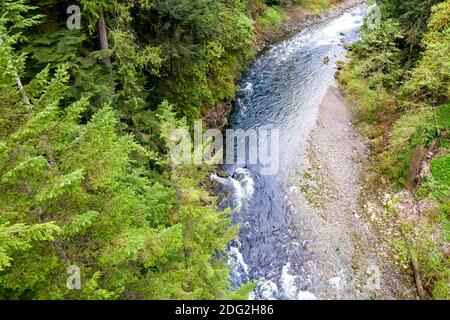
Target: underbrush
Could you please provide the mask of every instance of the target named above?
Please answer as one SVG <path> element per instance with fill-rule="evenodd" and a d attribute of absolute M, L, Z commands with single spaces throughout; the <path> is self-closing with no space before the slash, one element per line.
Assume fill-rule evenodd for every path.
<path fill-rule="evenodd" d="M 299 4 L 307 10 L 314 13 L 319 13 L 324 10 L 328 8 L 329 8 L 333 1 L 329 0 L 299 0 Z"/>
<path fill-rule="evenodd" d="M 425 201 L 433 204 L 430 208 L 421 212 L 417 220 L 397 217 L 397 223 L 400 227 L 399 233 L 390 240 L 397 253 L 395 263 L 411 274 L 411 260 L 417 261 L 425 291 L 432 299 L 450 299 L 450 250 L 449 246 L 450 238 L 450 138 L 449 132 L 450 116 L 450 104 L 439 105 L 435 109 L 425 104 L 421 107 L 409 108 L 394 95 L 381 86 L 371 87 L 368 81 L 360 76 L 354 70 L 354 60 L 342 70 L 339 79 L 361 131 L 370 141 L 372 154 L 370 167 L 374 171 L 370 183 L 377 189 L 384 192 L 387 185 L 392 190 L 410 189 L 416 202 Z M 385 217 L 387 221 L 393 218 L 392 214 Z M 423 167 L 427 163 L 429 167 L 428 172 Z"/>
<path fill-rule="evenodd" d="M 424 287 L 432 298 L 438 300 L 446 300 L 450 299 L 450 292 L 448 286 L 450 279 L 450 269 L 448 268 L 450 260 L 447 252 L 442 249 L 441 243 L 450 241 L 449 234 L 450 229 L 449 212 L 447 207 L 447 211 L 431 210 L 423 215 L 419 221 L 413 222 L 403 222 L 401 229 L 402 236 L 393 241 L 394 246 L 399 254 L 395 257 L 404 270 L 409 270 L 409 266 L 411 259 L 416 260 Z"/>
<path fill-rule="evenodd" d="M 268 7 L 262 15 L 257 18 L 257 22 L 260 27 L 264 30 L 273 27 L 279 26 L 286 18 L 286 17 L 283 12 L 279 9 L 275 7 Z"/>

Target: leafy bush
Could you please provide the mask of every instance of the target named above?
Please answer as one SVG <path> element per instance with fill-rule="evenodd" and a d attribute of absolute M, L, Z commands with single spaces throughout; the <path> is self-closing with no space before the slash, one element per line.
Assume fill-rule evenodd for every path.
<path fill-rule="evenodd" d="M 257 21 L 260 26 L 264 29 L 271 27 L 280 25 L 282 22 L 284 18 L 282 12 L 278 9 L 274 7 L 268 7 L 267 9 L 262 16 L 258 17 Z"/>
<path fill-rule="evenodd" d="M 303 7 L 312 12 L 317 13 L 322 11 L 330 6 L 332 2 L 331 0 L 301 0 L 299 1 L 298 1 Z"/>
<path fill-rule="evenodd" d="M 387 20 L 382 22 L 381 27 L 370 30 L 364 30 L 362 37 L 362 41 L 358 42 L 353 45 L 355 59 L 356 61 L 353 67 L 353 72 L 363 78 L 367 79 L 371 88 L 376 88 L 381 85 L 386 88 L 391 88 L 395 86 L 400 78 L 402 73 L 401 64 L 402 52 L 397 45 L 399 40 L 402 38 L 400 26 L 398 23 L 392 20 Z"/>
<path fill-rule="evenodd" d="M 435 199 L 444 201 L 450 199 L 450 155 L 448 155 L 443 157 L 432 160 L 431 167 L 432 176 L 435 182 L 433 191 L 430 195 Z"/>
<path fill-rule="evenodd" d="M 421 278 L 425 288 L 430 294 L 433 299 L 444 300 L 450 299 L 450 291 L 448 286 L 450 277 L 450 270 L 448 267 L 450 263 L 450 259 L 443 251 L 440 244 L 449 241 L 449 221 L 448 216 L 432 211 L 421 218 L 421 220 L 415 224 L 407 223 L 402 226 L 402 231 L 403 237 L 397 240 L 394 245 L 398 252 L 398 258 L 401 266 L 408 271 L 412 255 L 417 260 L 420 270 Z"/>
<path fill-rule="evenodd" d="M 428 146 L 435 137 L 436 133 L 433 116 L 431 108 L 424 108 L 417 110 L 412 110 L 405 113 L 395 124 L 389 136 L 390 142 L 390 146 L 387 152 L 386 162 L 383 166 L 383 170 L 397 182 L 401 186 L 408 186 L 407 177 L 414 160 L 414 151 L 418 148 Z"/>

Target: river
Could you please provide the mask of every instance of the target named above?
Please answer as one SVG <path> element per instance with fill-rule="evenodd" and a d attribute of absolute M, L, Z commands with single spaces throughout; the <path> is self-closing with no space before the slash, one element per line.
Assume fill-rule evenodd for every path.
<path fill-rule="evenodd" d="M 231 129 L 254 129 L 268 127 L 280 129 L 280 168 L 277 174 L 270 176 L 261 176 L 257 165 L 224 166 L 231 178 L 221 178 L 213 174 L 212 178 L 228 189 L 230 196 L 222 199 L 221 207 L 230 206 L 235 209 L 233 213 L 234 222 L 240 224 L 239 239 L 230 244 L 231 281 L 234 288 L 253 280 L 259 282 L 251 298 L 256 299 L 313 299 L 317 297 L 310 291 L 314 284 L 314 277 L 320 265 L 306 245 L 311 240 L 296 230 L 294 220 L 302 217 L 301 210 L 290 202 L 287 195 L 292 187 L 291 180 L 295 173 L 307 164 L 305 150 L 308 137 L 315 124 L 320 104 L 328 88 L 333 83 L 337 60 L 345 60 L 346 51 L 343 45 L 358 40 L 358 29 L 362 26 L 367 7 L 363 5 L 349 10 L 338 17 L 305 29 L 296 35 L 272 47 L 257 59 L 242 78 L 234 112 L 231 116 Z M 324 63 L 324 57 L 329 57 L 329 64 Z"/>

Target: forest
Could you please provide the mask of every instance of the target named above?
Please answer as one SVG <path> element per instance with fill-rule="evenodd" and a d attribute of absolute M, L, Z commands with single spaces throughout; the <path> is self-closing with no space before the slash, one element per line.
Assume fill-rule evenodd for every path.
<path fill-rule="evenodd" d="M 2 0 L 0 5 L 1 65 L 0 96 L 1 202 L 0 233 L 0 298 L 7 299 L 214 299 L 233 296 L 229 287 L 226 259 L 219 255 L 236 233 L 225 213 L 217 212 L 214 200 L 201 185 L 208 168 L 172 167 L 167 152 L 171 144 L 169 131 L 187 125 L 187 120 L 199 118 L 204 110 L 234 95 L 234 82 L 252 55 L 252 20 L 247 15 L 246 3 L 238 0 L 211 1 L 201 0 L 173 1 L 169 7 L 165 1 L 77 1 L 82 11 L 81 29 L 68 30 L 66 23 L 70 1 L 48 1 Z M 66 285 L 68 265 L 81 266 L 82 290 L 69 290 Z"/>
<path fill-rule="evenodd" d="M 278 30 L 288 19 L 289 8 L 299 6 L 311 12 L 319 12 L 340 1 L 320 0 L 114 0 L 0 0 L 0 299 L 246 299 L 256 284 L 252 282 L 233 290 L 230 284 L 226 245 L 237 237 L 238 225 L 232 225 L 228 210 L 222 212 L 206 181 L 212 170 L 210 164 L 173 166 L 169 153 L 175 144 L 171 132 L 181 128 L 192 130 L 193 120 L 203 120 L 206 126 L 225 127 L 237 88 L 236 83 L 258 53 L 257 38 Z M 439 203 L 439 208 L 415 223 L 401 225 L 402 237 L 395 243 L 400 259 L 409 260 L 409 248 L 414 244 L 413 256 L 420 266 L 427 297 L 449 299 L 450 255 L 441 250 L 441 243 L 449 241 L 450 187 L 449 123 L 450 115 L 450 0 L 386 0 L 380 3 L 382 15 L 381 28 L 362 28 L 362 40 L 349 47 L 351 61 L 341 72 L 340 81 L 344 91 L 355 106 L 355 115 L 371 141 L 373 178 L 393 188 L 414 190 L 415 197 L 430 199 Z M 83 285 L 75 290 L 66 284 L 74 265 L 80 273 Z M 417 178 L 427 157 L 430 163 L 429 176 Z"/>

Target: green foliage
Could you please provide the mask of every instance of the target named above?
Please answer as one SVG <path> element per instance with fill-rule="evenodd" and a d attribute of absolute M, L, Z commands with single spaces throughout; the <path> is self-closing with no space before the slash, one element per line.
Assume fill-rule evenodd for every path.
<path fill-rule="evenodd" d="M 264 29 L 270 27 L 276 26 L 281 24 L 283 20 L 283 16 L 282 14 L 277 8 L 273 7 L 269 7 L 264 13 L 263 15 L 259 17 L 257 21 L 260 26 Z"/>
<path fill-rule="evenodd" d="M 409 171 L 415 160 L 413 156 L 414 151 L 423 146 L 429 146 L 436 134 L 433 115 L 431 109 L 420 109 L 418 110 L 410 111 L 403 115 L 395 124 L 390 133 L 390 146 L 386 156 L 387 161 L 384 165 L 384 169 L 386 173 L 391 174 L 393 179 L 403 186 L 408 185 L 407 178 Z"/>
<path fill-rule="evenodd" d="M 62 231 L 65 237 L 69 237 L 79 235 L 81 235 L 90 228 L 97 217 L 98 217 L 99 213 L 94 211 L 90 211 L 83 214 L 76 215 L 70 218 L 70 222 L 67 223 Z"/>
<path fill-rule="evenodd" d="M 323 11 L 325 9 L 329 8 L 332 2 L 331 0 L 298 0 L 300 1 L 296 1 L 308 10 L 316 13 Z"/>
<path fill-rule="evenodd" d="M 24 251 L 31 248 L 34 242 L 54 240 L 55 236 L 60 229 L 52 222 L 30 225 L 26 225 L 22 223 L 17 223 L 11 226 L 9 222 L 0 223 L 0 271 L 3 271 L 7 267 L 11 266 L 11 262 L 13 259 L 10 255 L 13 253 Z"/>
<path fill-rule="evenodd" d="M 375 88 L 380 85 L 386 88 L 391 88 L 395 86 L 401 75 L 401 51 L 397 46 L 399 41 L 402 37 L 399 24 L 391 20 L 387 20 L 382 22 L 381 26 L 372 30 L 366 30 L 363 34 L 361 42 L 357 42 L 353 47 L 356 62 L 353 66 L 353 72 L 363 78 L 367 79 L 371 88 Z"/>
<path fill-rule="evenodd" d="M 443 104 L 445 105 L 438 106 L 436 109 L 436 116 L 439 128 L 443 130 L 447 130 L 450 126 L 450 104 Z"/>
<path fill-rule="evenodd" d="M 446 1 L 433 8 L 433 14 L 430 20 L 429 27 L 429 31 L 424 38 L 424 45 L 425 49 L 420 61 L 413 71 L 410 79 L 404 85 L 406 93 L 415 98 L 427 96 L 431 102 L 435 101 L 444 97 L 448 98 L 450 95 L 450 63 L 448 58 L 450 49 L 450 22 L 448 18 L 450 14 L 450 2 Z"/>
<path fill-rule="evenodd" d="M 420 267 L 420 274 L 426 289 L 429 289 L 432 298 L 438 300 L 446 300 L 450 299 L 450 292 L 448 288 L 448 281 L 450 274 L 448 267 L 450 260 L 441 249 L 440 243 L 448 241 L 449 233 L 449 221 L 448 217 L 434 212 L 429 212 L 415 225 L 407 224 L 402 227 L 404 239 L 396 241 L 395 246 L 398 251 L 401 264 L 408 270 L 412 254 L 416 258 Z"/>
<path fill-rule="evenodd" d="M 355 103 L 353 110 L 354 115 L 360 120 L 372 124 L 383 121 L 386 117 L 391 115 L 391 105 L 389 102 L 389 96 L 385 88 L 379 86 L 375 89 L 370 87 L 368 81 L 360 76 L 360 72 L 358 67 L 354 67 L 354 61 L 352 61 L 349 68 L 348 68 L 341 73 L 339 79 L 341 83 L 345 85 L 344 89 L 347 93 L 349 98 Z M 371 133 L 369 136 L 373 136 Z"/>
<path fill-rule="evenodd" d="M 247 300 L 249 296 L 250 292 L 251 292 L 256 288 L 257 284 L 258 283 L 253 282 L 249 282 L 240 287 L 239 289 L 234 292 L 231 293 L 227 298 L 231 300 Z"/>
<path fill-rule="evenodd" d="M 63 63 L 69 61 L 75 61 L 79 58 L 81 46 L 86 39 L 86 37 L 82 33 L 70 30 L 59 29 L 53 32 L 49 32 L 44 34 L 34 35 L 30 38 L 31 44 L 24 49 L 29 53 L 31 58 L 35 60 L 39 65 L 44 66 L 50 63 L 56 63 L 54 64 Z"/>
<path fill-rule="evenodd" d="M 19 89 L 16 80 L 22 78 L 25 59 L 15 48 L 18 37 L 3 32 L 0 63 L 3 67 L 14 66 L 0 78 L 0 96 L 4 98 L 0 115 L 1 126 L 0 139 L 0 297 L 6 299 L 132 299 L 223 298 L 229 293 L 228 264 L 222 254 L 228 242 L 235 237 L 236 228 L 231 228 L 227 213 L 216 212 L 216 200 L 198 186 L 208 171 L 192 167 L 175 168 L 168 174 L 170 145 L 166 144 L 170 130 L 185 126 L 184 121 L 178 120 L 169 103 L 163 103 L 152 117 L 151 151 L 136 142 L 131 132 L 141 132 L 143 125 L 136 120 L 147 113 L 144 72 L 155 77 L 161 61 L 158 48 L 152 45 L 138 46 L 134 35 L 128 31 L 128 25 L 122 25 L 113 33 L 113 70 L 99 70 L 105 75 L 111 72 L 121 78 L 119 87 L 106 86 L 117 94 L 105 104 L 91 105 L 92 101 L 99 102 L 95 89 L 79 95 L 79 100 L 69 89 L 78 85 L 70 80 L 71 66 L 92 73 L 86 78 L 95 77 L 99 69 L 93 66 L 83 67 L 83 60 L 67 62 L 79 54 L 79 48 L 67 54 L 57 50 L 54 57 L 39 56 L 43 51 L 42 44 L 50 48 L 67 42 L 67 34 L 55 32 L 48 37 L 60 40 L 34 42 L 32 59 L 42 63 L 62 63 L 45 67 Z M 78 265 L 81 271 L 82 289 L 70 291 L 66 286 L 67 277 L 66 270 L 69 265 Z M 12 22 L 2 20 L 0 31 Z M 74 46 L 81 46 L 85 42 L 79 41 Z M 86 84 L 75 89 L 82 91 Z M 155 170 L 149 161 L 157 165 Z"/>
<path fill-rule="evenodd" d="M 155 29 L 153 37 L 162 48 L 162 56 L 166 62 L 163 66 L 163 81 L 167 89 L 165 94 L 168 100 L 174 104 L 178 114 L 193 119 L 198 119 L 203 110 L 213 106 L 222 100 L 231 98 L 234 94 L 235 88 L 234 83 L 249 60 L 252 56 L 252 21 L 245 15 L 245 6 L 241 1 L 233 0 L 212 2 L 208 1 L 181 1 L 169 8 L 157 0 L 150 11 L 152 19 L 157 24 L 165 27 Z"/>
<path fill-rule="evenodd" d="M 1 233 L 1 264 L 3 271 L 0 275 L 1 295 L 5 297 L 76 298 L 97 299 L 123 295 L 126 289 L 127 298 L 152 297 L 176 298 L 192 295 L 197 298 L 213 298 L 226 295 L 228 287 L 226 261 L 218 258 L 211 264 L 211 260 L 216 252 L 224 251 L 226 243 L 233 238 L 235 230 L 229 228 L 230 220 L 215 210 L 215 202 L 205 207 L 195 195 L 207 198 L 207 193 L 197 188 L 197 182 L 201 177 L 195 168 L 178 172 L 164 183 L 177 188 L 182 200 L 175 205 L 175 192 L 158 182 L 153 182 L 141 174 L 144 169 L 134 166 L 129 154 L 140 149 L 129 134 L 119 137 L 116 132 L 117 120 L 111 108 L 106 106 L 93 115 L 87 124 L 79 124 L 79 117 L 85 108 L 86 100 L 75 103 L 65 109 L 58 107 L 67 77 L 67 71 L 60 67 L 53 78 L 43 82 L 48 84 L 27 117 L 27 121 L 14 132 L 2 137 L 6 142 L 2 147 L 10 149 L 1 169 L 0 201 L 2 210 Z M 83 278 L 91 280 L 78 293 L 65 289 L 64 266 L 68 263 L 83 267 Z M 164 296 L 157 295 L 158 289 L 147 290 L 147 284 L 160 277 L 174 277 L 181 272 L 186 275 L 176 281 L 177 289 Z M 33 270 L 37 255 L 45 258 L 52 265 L 34 271 L 32 280 L 15 273 L 20 269 Z M 43 247 L 32 244 L 42 241 L 52 241 L 52 246 Z M 186 278 L 195 282 L 185 285 Z M 41 101 L 53 107 L 40 106 Z"/>
<path fill-rule="evenodd" d="M 432 180 L 433 186 L 432 191 L 430 195 L 431 197 L 448 203 L 450 198 L 450 156 L 448 155 L 433 160 L 431 164 Z"/>
<path fill-rule="evenodd" d="M 448 101 L 449 95 L 449 56 L 450 48 L 449 27 L 450 1 L 419 0 L 415 1 L 388 1 L 381 2 L 382 20 L 381 28 L 369 30 L 364 27 L 361 41 L 353 46 L 352 61 L 343 72 L 340 79 L 352 101 L 356 103 L 356 116 L 368 129 L 369 136 L 372 140 L 374 166 L 377 170 L 377 180 L 381 175 L 395 187 L 415 188 L 419 173 L 430 152 L 437 154 L 431 162 L 431 175 L 422 182 L 417 191 L 417 196 L 433 201 L 439 209 L 432 209 L 414 223 L 407 223 L 402 230 L 403 237 L 395 243 L 401 264 L 405 269 L 409 269 L 411 254 L 417 258 L 423 282 L 433 299 L 449 299 L 449 259 L 444 253 L 443 245 L 449 240 L 449 219 L 450 180 L 449 143 L 448 123 L 450 118 Z"/>
<path fill-rule="evenodd" d="M 339 0 L 338 1 L 334 0 L 264 0 L 263 2 L 269 6 L 278 6 L 287 7 L 293 5 L 299 5 L 303 8 L 310 12 L 315 13 L 319 13 L 324 10 L 329 8 L 333 2 L 334 3 L 339 2 Z"/>
<path fill-rule="evenodd" d="M 381 5 L 382 13 L 384 18 L 394 18 L 399 21 L 406 34 L 407 46 L 408 50 L 414 50 L 416 46 L 420 43 L 421 39 L 426 31 L 429 19 L 432 12 L 432 8 L 443 0 L 407 0 L 409 1 L 401 0 L 386 0 Z"/>
<path fill-rule="evenodd" d="M 4 0 L 0 5 L 0 24 L 5 27 L 9 30 L 13 32 L 17 32 L 30 27 L 36 25 L 43 16 L 42 15 L 30 14 L 29 12 L 37 8 L 32 6 L 28 5 L 26 0 Z"/>

